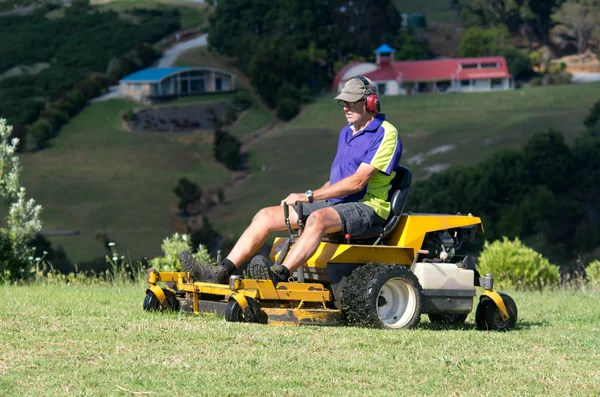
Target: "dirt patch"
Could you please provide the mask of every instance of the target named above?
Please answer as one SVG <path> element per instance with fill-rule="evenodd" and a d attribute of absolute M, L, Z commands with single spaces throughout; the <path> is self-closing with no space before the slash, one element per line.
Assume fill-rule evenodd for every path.
<path fill-rule="evenodd" d="M 132 120 L 126 122 L 131 131 L 139 132 L 189 133 L 198 130 L 207 130 L 213 128 L 213 119 L 215 117 L 224 121 L 225 125 L 229 125 L 236 120 L 240 112 L 239 108 L 229 102 L 220 102 L 208 104 L 196 104 L 173 106 L 158 106 L 146 108 L 136 111 Z"/>

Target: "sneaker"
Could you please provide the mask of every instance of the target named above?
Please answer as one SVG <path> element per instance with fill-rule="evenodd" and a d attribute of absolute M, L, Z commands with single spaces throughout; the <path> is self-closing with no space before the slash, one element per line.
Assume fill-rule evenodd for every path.
<path fill-rule="evenodd" d="M 248 266 L 248 274 L 250 279 L 256 279 L 271 280 L 275 286 L 280 282 L 287 282 L 290 275 L 288 269 L 281 265 L 273 265 L 270 259 L 260 255 L 253 258 Z"/>
<path fill-rule="evenodd" d="M 203 265 L 196 260 L 189 251 L 182 251 L 179 255 L 179 262 L 181 267 L 184 272 L 190 273 L 190 276 L 193 282 L 218 282 L 217 274 L 214 270 Z"/>

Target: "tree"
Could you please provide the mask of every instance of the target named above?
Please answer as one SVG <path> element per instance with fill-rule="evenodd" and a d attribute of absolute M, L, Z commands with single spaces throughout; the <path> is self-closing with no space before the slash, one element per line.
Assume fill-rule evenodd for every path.
<path fill-rule="evenodd" d="M 506 25 L 511 32 L 515 33 L 523 31 L 532 33 L 544 45 L 548 45 L 550 41 L 549 36 L 550 30 L 553 26 L 553 22 L 551 18 L 553 11 L 562 4 L 564 0 L 458 0 L 457 7 L 463 18 L 469 26 L 476 26 L 489 27 L 501 24 Z"/>
<path fill-rule="evenodd" d="M 583 62 L 583 55 L 590 46 L 589 42 L 600 23 L 600 8 L 593 6 L 598 2 L 589 0 L 569 0 L 562 4 L 560 9 L 553 14 L 553 19 L 557 24 L 555 31 L 562 35 L 563 39 L 575 43 L 579 56 L 581 65 Z"/>
<path fill-rule="evenodd" d="M 199 202 L 202 196 L 202 190 L 198 185 L 186 178 L 180 178 L 177 185 L 173 190 L 173 191 L 179 198 L 178 208 L 183 211 L 186 215 L 189 214 L 188 209 L 189 205 L 194 204 Z"/>
<path fill-rule="evenodd" d="M 28 277 L 33 269 L 34 263 L 29 258 L 34 249 L 30 243 L 41 230 L 42 226 L 40 218 L 42 207 L 32 199 L 27 200 L 25 188 L 20 185 L 20 173 L 21 169 L 18 158 L 15 154 L 19 139 L 13 138 L 9 143 L 8 138 L 12 131 L 12 127 L 8 126 L 5 119 L 0 119 L 0 200 L 9 208 L 7 221 L 8 227 L 0 229 L 0 245 L 2 246 L 0 258 L 0 278 L 7 278 L 11 279 Z"/>

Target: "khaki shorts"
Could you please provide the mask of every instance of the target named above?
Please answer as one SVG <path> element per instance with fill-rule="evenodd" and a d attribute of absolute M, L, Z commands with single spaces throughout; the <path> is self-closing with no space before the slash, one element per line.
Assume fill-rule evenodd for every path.
<path fill-rule="evenodd" d="M 327 200 L 321 200 L 311 203 L 303 203 L 302 212 L 302 216 L 305 220 L 312 213 L 320 209 L 331 207 L 336 210 L 340 217 L 342 222 L 344 234 L 349 234 L 352 236 L 358 236 L 374 226 L 382 226 L 386 224 L 386 219 L 381 218 L 371 207 L 361 202 L 334 203 Z M 297 207 L 292 207 L 297 212 Z"/>

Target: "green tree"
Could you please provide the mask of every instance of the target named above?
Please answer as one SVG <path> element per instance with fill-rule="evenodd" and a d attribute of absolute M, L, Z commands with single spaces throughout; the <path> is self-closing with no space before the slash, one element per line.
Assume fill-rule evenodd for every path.
<path fill-rule="evenodd" d="M 0 243 L 2 250 L 0 265 L 0 277 L 9 279 L 29 277 L 33 269 L 34 263 L 29 258 L 35 248 L 31 244 L 36 235 L 41 230 L 42 224 L 40 218 L 42 207 L 32 199 L 27 200 L 25 189 L 21 184 L 20 179 L 21 166 L 15 153 L 18 142 L 18 138 L 8 142 L 8 138 L 12 132 L 12 128 L 6 124 L 6 119 L 0 119 L 0 199 L 8 209 L 7 228 L 0 229 Z"/>
<path fill-rule="evenodd" d="M 583 63 L 583 55 L 590 46 L 590 41 L 595 32 L 598 31 L 600 24 L 600 9 L 596 0 L 567 0 L 553 15 L 553 19 L 556 24 L 554 32 L 561 34 L 562 38 L 575 44 L 580 56 L 580 63 Z"/>
<path fill-rule="evenodd" d="M 202 190 L 198 185 L 186 178 L 180 178 L 177 185 L 173 190 L 179 199 L 178 208 L 183 211 L 185 215 L 189 214 L 188 209 L 190 204 L 195 204 L 199 202 L 202 196 Z"/>

